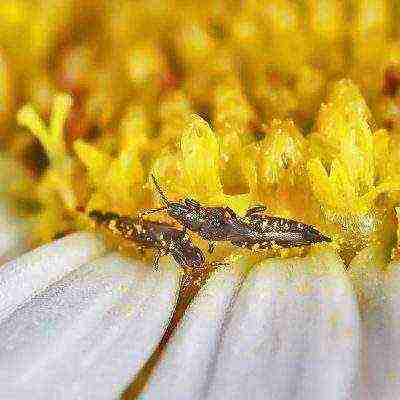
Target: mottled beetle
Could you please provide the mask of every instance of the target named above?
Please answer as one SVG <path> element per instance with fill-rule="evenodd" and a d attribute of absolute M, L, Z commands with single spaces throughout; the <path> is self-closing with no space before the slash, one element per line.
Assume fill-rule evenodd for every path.
<path fill-rule="evenodd" d="M 267 208 L 264 206 L 257 206 L 247 210 L 243 223 L 253 231 L 254 236 L 247 236 L 231 242 L 235 245 L 254 249 L 258 248 L 262 249 L 271 247 L 273 245 L 277 245 L 283 247 L 294 247 L 308 245 L 323 242 L 332 242 L 331 238 L 324 235 L 312 226 L 298 221 L 279 217 L 270 216 L 263 213 Z"/>
<path fill-rule="evenodd" d="M 111 231 L 114 235 L 119 236 L 124 239 L 136 243 L 141 248 L 151 248 L 156 250 L 156 255 L 153 264 L 157 269 L 160 257 L 165 255 L 170 254 L 180 266 L 195 269 L 202 268 L 205 261 L 203 253 L 199 248 L 194 245 L 184 231 L 165 223 L 147 220 L 126 216 L 121 216 L 116 213 L 106 212 L 106 213 L 96 210 L 89 211 L 89 217 L 101 226 Z"/>
<path fill-rule="evenodd" d="M 171 202 L 165 195 L 154 176 L 155 175 L 151 175 L 153 182 L 165 205 L 165 207 L 147 211 L 144 213 L 151 213 L 166 210 L 169 216 L 181 223 L 185 230 L 188 229 L 196 233 L 202 238 L 209 241 L 209 251 L 211 254 L 214 249 L 213 241 L 229 241 L 236 235 L 246 234 L 242 230 L 241 223 L 234 211 L 228 207 L 204 207 L 197 201 L 190 198 L 186 198 L 181 202 Z"/>
<path fill-rule="evenodd" d="M 154 176 L 151 175 L 153 182 L 165 205 L 161 208 L 147 211 L 149 213 L 165 210 L 169 216 L 180 222 L 184 228 L 195 232 L 204 239 L 209 241 L 209 251 L 212 252 L 214 248 L 212 241 L 228 241 L 237 246 L 254 249 L 262 249 L 274 246 L 289 247 L 302 246 L 320 242 L 331 242 L 330 238 L 321 234 L 318 230 L 309 225 L 293 220 L 277 217 L 267 216 L 261 213 L 266 210 L 266 206 L 259 206 L 248 209 L 244 218 L 238 217 L 233 210 L 228 207 L 204 207 L 197 201 L 187 197 L 181 202 L 172 202 L 168 200 Z"/>

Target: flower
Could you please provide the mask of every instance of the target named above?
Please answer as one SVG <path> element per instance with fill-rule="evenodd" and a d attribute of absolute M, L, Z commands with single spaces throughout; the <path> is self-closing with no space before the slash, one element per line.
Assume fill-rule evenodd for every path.
<path fill-rule="evenodd" d="M 299 398 L 374 398 L 395 391 L 399 369 L 393 358 L 376 355 L 381 349 L 386 355 L 397 354 L 396 323 L 398 249 L 393 248 L 395 221 L 384 222 L 382 211 L 397 203 L 399 186 L 396 164 L 396 142 L 383 130 L 371 132 L 369 111 L 358 89 L 348 80 L 339 81 L 333 88 L 327 106 L 321 107 L 315 132 L 304 138 L 291 120 L 276 120 L 260 127 L 261 141 L 249 128 L 256 118 L 240 91 L 234 90 L 235 80 L 219 85 L 214 100 L 219 111 L 215 128 L 193 112 L 181 91 L 163 99 L 160 141 L 151 140 L 151 128 L 143 106 L 130 107 L 114 151 L 107 150 L 105 138 L 93 144 L 78 138 L 68 151 L 62 131 L 72 101 L 69 95 L 56 96 L 48 127 L 29 105 L 21 110 L 18 120 L 36 135 L 48 151 L 49 167 L 39 182 L 37 195 L 42 205 L 41 219 L 35 221 L 41 239 L 47 241 L 60 225 L 88 230 L 88 218 L 75 210 L 81 198 L 86 208 L 131 213 L 160 204 L 146 177 L 153 172 L 170 199 L 191 196 L 206 204 L 229 204 L 239 215 L 258 200 L 280 215 L 313 221 L 335 235 L 335 243 L 292 252 L 248 254 L 225 243 L 218 246 L 213 258 L 227 263 L 207 272 L 202 287 L 186 286 L 187 279 L 170 259 L 164 259 L 159 272 L 151 270 L 150 265 L 114 252 L 94 233 L 78 232 L 35 249 L 7 263 L 0 269 L 0 336 L 5 346 L 0 358 L 0 394 L 13 398 L 34 393 L 45 398 L 59 397 L 72 398 L 87 394 L 91 398 L 163 398 L 218 399 L 222 397 L 288 398 L 299 392 Z M 17 199 L 26 193 L 19 184 L 12 194 Z M 73 173 L 83 182 L 78 192 Z M 199 239 L 193 238 L 199 246 L 206 247 Z M 137 135 L 128 135 L 132 126 Z M 377 202 L 382 192 L 388 195 Z"/>
<path fill-rule="evenodd" d="M 397 329 L 400 175 L 399 163 L 400 47 L 395 23 L 400 8 L 385 0 L 353 2 L 351 7 L 335 1 L 294 2 L 282 0 L 193 4 L 139 1 L 100 2 L 69 0 L 27 2 L 16 0 L 0 4 L 0 110 L 1 128 L 0 191 L 0 335 L 3 345 L 0 357 L 0 394 L 5 398 L 33 397 L 38 398 L 133 398 L 247 398 L 398 398 L 398 350 Z M 206 270 L 197 286 L 166 257 L 159 272 L 152 271 L 136 246 L 131 246 L 130 257 L 110 251 L 117 238 L 105 236 L 105 241 L 92 233 L 88 216 L 110 211 L 129 215 L 160 206 L 160 197 L 149 178 L 153 173 L 169 200 L 192 197 L 206 205 L 225 205 L 242 217 L 249 208 L 263 203 L 267 213 L 303 221 L 332 237 L 332 243 L 300 248 L 251 252 L 222 242 L 207 259 Z M 152 214 L 145 217 L 177 224 L 164 214 Z M 206 243 L 188 232 L 197 246 L 206 251 Z M 227 262 L 213 269 L 211 261 Z"/>

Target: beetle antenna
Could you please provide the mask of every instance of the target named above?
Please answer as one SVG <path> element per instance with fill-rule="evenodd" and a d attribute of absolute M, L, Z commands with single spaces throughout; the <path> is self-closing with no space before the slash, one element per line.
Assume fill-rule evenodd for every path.
<path fill-rule="evenodd" d="M 156 188 L 159 194 L 163 200 L 166 205 L 169 205 L 170 203 L 170 202 L 163 192 L 156 179 L 154 175 L 152 174 L 151 173 L 151 177 Z"/>

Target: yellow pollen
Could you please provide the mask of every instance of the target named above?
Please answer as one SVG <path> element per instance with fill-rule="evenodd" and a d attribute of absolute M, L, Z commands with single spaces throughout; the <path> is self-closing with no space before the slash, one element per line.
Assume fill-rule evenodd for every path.
<path fill-rule="evenodd" d="M 257 250 L 260 248 L 260 244 L 259 243 L 255 243 L 257 244 L 252 245 L 252 250 L 256 251 Z"/>

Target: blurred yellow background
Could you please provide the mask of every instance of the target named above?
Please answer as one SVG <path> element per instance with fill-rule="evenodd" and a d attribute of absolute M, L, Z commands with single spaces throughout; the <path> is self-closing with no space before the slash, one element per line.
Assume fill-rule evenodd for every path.
<path fill-rule="evenodd" d="M 240 212 L 255 201 L 267 204 L 273 213 L 315 224 L 341 236 L 350 230 L 355 243 L 377 229 L 374 221 L 383 219 L 373 204 L 381 193 L 397 190 L 387 166 L 396 164 L 400 116 L 400 27 L 400 3 L 393 0 L 347 1 L 175 1 L 13 0 L 0 3 L 0 123 L 1 167 L 4 172 L 0 187 L 3 196 L 11 198 L 17 212 L 36 223 L 31 245 L 51 240 L 88 224 L 76 209 L 96 208 L 131 213 L 157 204 L 158 200 L 147 180 L 150 170 L 157 174 L 171 197 L 193 196 L 203 201 L 228 204 Z M 339 193 L 333 185 L 328 191 L 333 170 L 341 173 Z M 345 183 L 344 175 L 358 170 L 356 180 Z M 391 239 L 395 231 L 395 220 L 392 212 L 389 225 Z M 351 115 L 352 121 L 341 121 L 342 115 Z M 328 99 L 327 110 L 320 104 Z M 373 136 L 377 128 L 386 128 Z M 356 205 L 345 210 L 349 202 Z"/>

